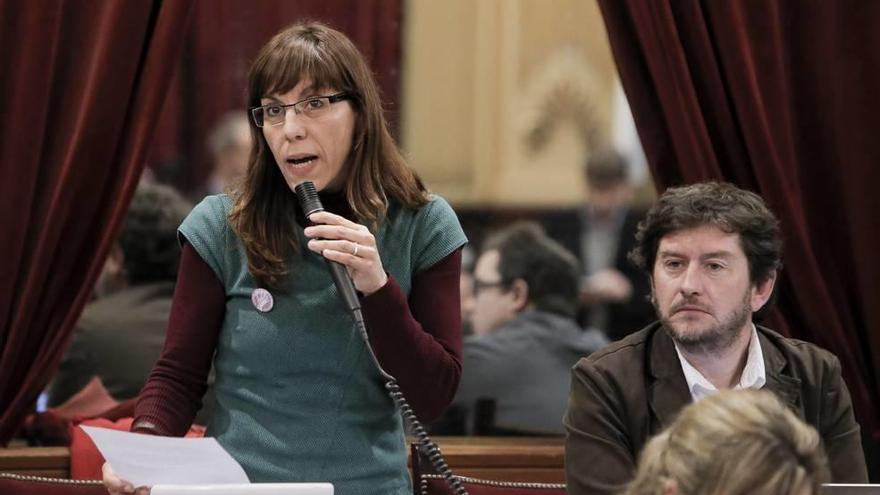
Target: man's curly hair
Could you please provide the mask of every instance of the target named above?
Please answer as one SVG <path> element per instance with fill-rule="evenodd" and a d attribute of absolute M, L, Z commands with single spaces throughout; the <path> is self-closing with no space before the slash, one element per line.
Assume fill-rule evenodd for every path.
<path fill-rule="evenodd" d="M 750 279 L 753 284 L 765 281 L 774 273 L 781 269 L 782 244 L 778 220 L 768 208 L 761 197 L 754 193 L 723 182 L 705 182 L 685 186 L 669 188 L 658 199 L 638 228 L 636 246 L 629 254 L 630 260 L 651 275 L 653 269 L 659 244 L 662 238 L 671 232 L 707 225 L 714 225 L 725 232 L 738 234 L 749 265 Z"/>
<path fill-rule="evenodd" d="M 162 281 L 175 281 L 180 255 L 180 250 L 177 239 L 177 229 L 193 206 L 176 191 L 168 186 L 142 181 L 138 186 L 123 225 L 118 240 L 124 256 L 124 265 L 129 285 L 134 285 Z"/>
<path fill-rule="evenodd" d="M 484 242 L 483 251 L 497 250 L 499 254 L 498 270 L 503 286 L 508 287 L 517 279 L 523 279 L 528 285 L 528 293 L 529 301 L 536 309 L 567 317 L 575 317 L 578 305 L 578 274 L 580 270 L 577 259 L 562 246 L 548 237 L 538 223 L 522 221 L 512 224 L 493 234 Z"/>

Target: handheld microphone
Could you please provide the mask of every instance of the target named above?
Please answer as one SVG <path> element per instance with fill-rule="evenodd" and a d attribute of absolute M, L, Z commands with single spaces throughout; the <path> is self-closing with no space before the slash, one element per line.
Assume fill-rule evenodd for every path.
<path fill-rule="evenodd" d="M 453 474 L 438 447 L 431 439 L 406 400 L 395 378 L 383 369 L 372 348 L 358 298 L 350 275 L 342 264 L 324 258 L 331 272 L 333 280 L 342 299 L 351 312 L 358 332 L 363 340 L 371 358 L 378 371 L 386 382 L 384 386 L 403 417 L 409 422 L 411 430 L 423 447 L 423 452 L 438 473 L 444 477 L 455 495 L 469 495 L 461 480 Z M 294 187 L 303 215 L 308 220 L 311 214 L 324 210 L 314 184 L 308 180 Z"/>
<path fill-rule="evenodd" d="M 361 307 L 357 294 L 350 276 L 345 266 L 337 262 L 324 258 L 329 268 L 336 287 L 345 304 L 351 312 L 360 311 Z M 310 215 L 317 212 L 324 211 L 323 207 L 315 187 L 311 181 L 305 181 L 294 187 L 294 191 L 297 197 L 302 211 L 306 219 L 309 219 Z"/>

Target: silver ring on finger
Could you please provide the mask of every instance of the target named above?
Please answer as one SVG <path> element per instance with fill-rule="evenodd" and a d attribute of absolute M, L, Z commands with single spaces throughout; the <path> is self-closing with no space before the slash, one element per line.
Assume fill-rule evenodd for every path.
<path fill-rule="evenodd" d="M 352 251 L 353 256 L 357 256 L 358 254 L 359 248 L 359 244 L 356 242 L 354 242 L 354 246 L 353 253 Z"/>

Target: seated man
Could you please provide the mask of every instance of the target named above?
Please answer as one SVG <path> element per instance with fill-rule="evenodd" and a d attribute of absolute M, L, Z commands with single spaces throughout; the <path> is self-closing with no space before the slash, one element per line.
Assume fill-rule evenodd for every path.
<path fill-rule="evenodd" d="M 752 323 L 752 315 L 763 308 L 771 298 L 782 258 L 778 222 L 759 196 L 725 183 L 703 183 L 666 190 L 639 228 L 633 259 L 651 275 L 652 301 L 661 320 L 580 361 L 574 369 L 567 415 L 566 466 L 568 490 L 573 495 L 618 493 L 633 476 L 636 458 L 649 438 L 670 424 L 684 406 L 724 388 L 751 388 L 769 390 L 818 430 L 829 459 L 833 483 L 867 483 L 866 465 L 849 393 L 842 379 L 840 364 L 834 355 L 811 344 L 785 337 Z"/>
<path fill-rule="evenodd" d="M 174 290 L 180 250 L 177 243 L 176 229 L 191 208 L 190 204 L 171 187 L 143 181 L 136 190 L 118 238 L 105 264 L 105 269 L 95 291 L 100 296 L 87 306 L 77 324 L 72 343 L 47 390 L 49 407 L 61 405 L 80 390 L 95 377 L 99 377 L 114 400 L 123 401 L 137 396 L 162 349 Z M 105 288 L 111 285 L 116 286 L 113 292 Z"/>
<path fill-rule="evenodd" d="M 584 332 L 573 318 L 577 309 L 578 276 L 575 258 L 548 237 L 534 224 L 520 224 L 509 227 L 488 240 L 474 270 L 475 299 L 472 316 L 473 335 L 464 341 L 462 380 L 454 403 L 473 416 L 479 401 L 494 403 L 493 427 L 511 433 L 563 434 L 562 417 L 567 399 L 570 368 L 582 357 L 606 344 L 606 338 L 596 330 Z"/>

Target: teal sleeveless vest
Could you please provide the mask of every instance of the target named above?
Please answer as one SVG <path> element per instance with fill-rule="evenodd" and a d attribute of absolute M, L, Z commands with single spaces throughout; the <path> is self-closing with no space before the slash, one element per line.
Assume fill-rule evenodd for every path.
<path fill-rule="evenodd" d="M 323 259 L 306 249 L 302 226 L 294 226 L 300 249 L 285 291 L 270 291 L 275 305 L 269 312 L 257 312 L 250 298 L 256 286 L 248 270 L 244 247 L 226 220 L 232 204 L 226 195 L 206 197 L 183 222 L 179 231 L 214 271 L 226 290 L 226 311 L 214 360 L 216 403 L 208 432 L 242 465 L 252 482 L 328 481 L 334 484 L 336 495 L 410 495 L 402 420 L 339 297 Z M 413 275 L 439 261 L 467 242 L 453 210 L 442 198 L 435 196 L 419 210 L 393 208 L 375 235 L 384 267 L 408 295 Z"/>

